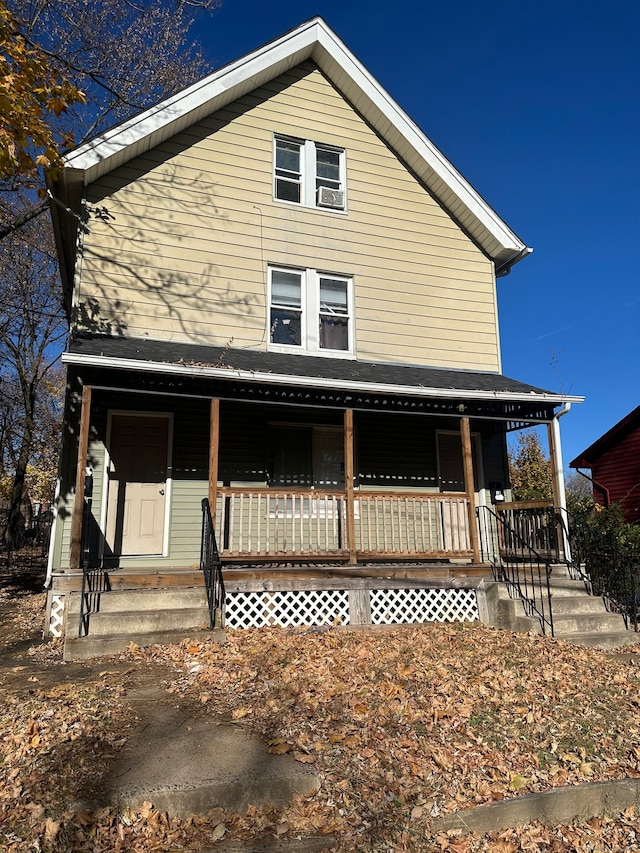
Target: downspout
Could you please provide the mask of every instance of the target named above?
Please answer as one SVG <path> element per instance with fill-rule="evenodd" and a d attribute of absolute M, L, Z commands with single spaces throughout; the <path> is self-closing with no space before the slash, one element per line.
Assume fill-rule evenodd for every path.
<path fill-rule="evenodd" d="M 610 506 L 611 502 L 609 489 L 604 486 L 578 468 L 576 468 L 577 473 L 586 479 L 594 486 L 604 495 L 605 501 L 605 508 L 608 508 Z"/>
<path fill-rule="evenodd" d="M 562 523 L 561 525 L 564 557 L 567 562 L 571 562 L 571 553 L 568 532 L 568 516 L 566 504 L 566 497 L 562 458 L 559 419 L 570 411 L 571 407 L 571 402 L 565 402 L 562 407 L 553 417 L 550 425 L 553 434 L 554 454 L 553 464 L 554 468 L 553 474 L 555 479 L 558 498 L 558 510 Z"/>

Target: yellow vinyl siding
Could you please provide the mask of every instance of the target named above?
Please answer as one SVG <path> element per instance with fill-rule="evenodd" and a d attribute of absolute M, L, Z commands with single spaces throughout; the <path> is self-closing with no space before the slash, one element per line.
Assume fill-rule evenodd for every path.
<path fill-rule="evenodd" d="M 493 265 L 314 66 L 306 63 L 248 95 L 88 188 L 88 201 L 107 206 L 113 220 L 92 220 L 83 244 L 81 300 L 91 300 L 94 328 L 141 336 L 224 345 L 232 337 L 234 347 L 267 348 L 266 265 L 270 264 L 308 268 L 353 276 L 355 299 L 355 351 L 358 358 L 490 370 L 499 369 Z M 272 200 L 273 133 L 289 135 L 346 149 L 347 212 L 326 211 Z"/>

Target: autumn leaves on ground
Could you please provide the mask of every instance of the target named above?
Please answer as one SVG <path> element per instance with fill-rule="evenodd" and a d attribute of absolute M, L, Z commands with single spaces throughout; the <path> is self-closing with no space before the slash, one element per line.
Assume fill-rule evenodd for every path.
<path fill-rule="evenodd" d="M 102 659 L 89 665 L 62 664 L 59 643 L 41 644 L 36 640 L 42 621 L 43 595 L 7 589 L 0 596 L 3 630 L 0 640 L 0 704 L 3 762 L 0 768 L 0 849 L 10 851 L 92 851 L 213 851 L 221 844 L 271 836 L 282 839 L 328 834 L 338 851 L 561 851 L 640 850 L 640 820 L 631 809 L 614 820 L 601 818 L 571 827 L 529 826 L 482 838 L 432 831 L 432 821 L 437 815 L 557 786 L 640 775 L 640 654 L 591 651 L 543 638 L 497 631 L 482 626 L 434 625 L 371 632 L 252 630 L 230 632 L 226 646 L 194 641 Z M 133 679 L 154 674 L 166 687 L 168 701 L 187 704 L 213 721 L 234 720 L 263 735 L 271 750 L 313 765 L 322 782 L 318 794 L 277 812 L 252 810 L 244 816 L 215 810 L 208 816 L 178 821 L 147 807 L 136 814 L 106 809 L 92 812 L 85 805 L 132 729 L 135 714 L 125 698 Z"/>

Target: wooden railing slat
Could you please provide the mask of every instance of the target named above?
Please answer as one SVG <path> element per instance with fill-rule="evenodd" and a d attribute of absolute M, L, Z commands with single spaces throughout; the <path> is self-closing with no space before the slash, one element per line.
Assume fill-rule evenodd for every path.
<path fill-rule="evenodd" d="M 221 552 L 236 555 L 244 553 L 248 556 L 281 555 L 285 557 L 345 551 L 346 491 L 218 487 Z M 413 557 L 421 555 L 467 554 L 471 546 L 468 522 L 468 498 L 460 494 L 359 491 L 355 498 L 355 524 L 358 534 L 357 551 L 363 554 Z M 228 542 L 222 534 L 227 529 Z"/>

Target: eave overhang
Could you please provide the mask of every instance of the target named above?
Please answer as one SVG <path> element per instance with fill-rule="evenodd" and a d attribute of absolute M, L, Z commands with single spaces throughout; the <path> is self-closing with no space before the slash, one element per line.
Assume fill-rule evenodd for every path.
<path fill-rule="evenodd" d="M 467 403 L 476 403 L 478 414 L 490 411 L 490 403 L 500 403 L 499 411 L 515 420 L 525 417 L 532 421 L 547 422 L 552 416 L 555 408 L 569 402 L 581 402 L 583 398 L 555 394 L 498 374 L 318 357 L 142 340 L 88 336 L 74 341 L 62 357 L 63 362 L 82 371 L 97 371 L 104 377 L 108 372 L 157 378 L 159 389 L 171 380 L 208 382 L 232 396 L 243 395 L 249 386 L 262 400 L 270 395 L 285 398 L 289 392 L 312 391 L 319 401 L 323 392 L 345 400 L 350 397 L 410 401 L 439 401 L 449 409 L 458 406 L 461 413 Z"/>
<path fill-rule="evenodd" d="M 584 468 L 591 468 L 606 452 L 625 438 L 631 432 L 640 427 L 640 405 L 618 422 L 577 457 L 568 464 L 572 469 Z"/>
<path fill-rule="evenodd" d="M 321 18 L 314 18 L 266 45 L 227 65 L 181 92 L 84 144 L 67 154 L 55 190 L 63 199 L 76 196 L 78 188 L 87 185 L 159 144 L 304 61 L 313 61 L 414 173 L 442 205 L 495 264 L 497 272 L 503 274 L 531 251 L 485 201 L 372 76 Z"/>
<path fill-rule="evenodd" d="M 132 359 L 97 356 L 82 356 L 64 352 L 62 362 L 70 365 L 108 368 L 120 370 L 215 379 L 232 379 L 253 383 L 309 387 L 324 389 L 424 397 L 435 397 L 445 399 L 486 399 L 510 401 L 538 401 L 556 406 L 568 402 L 583 402 L 583 397 L 559 395 L 549 392 L 534 392 L 518 393 L 507 391 L 470 390 L 457 388 L 444 389 L 425 386 L 395 385 L 384 383 L 351 381 L 329 378 L 291 376 L 286 374 L 265 373 L 252 370 L 242 370 L 237 368 L 151 362 Z"/>

